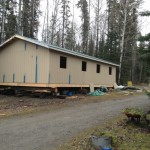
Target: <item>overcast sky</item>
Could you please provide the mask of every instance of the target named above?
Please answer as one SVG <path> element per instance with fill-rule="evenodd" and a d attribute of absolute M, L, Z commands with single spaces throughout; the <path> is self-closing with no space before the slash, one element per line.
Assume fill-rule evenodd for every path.
<path fill-rule="evenodd" d="M 140 19 L 139 17 L 140 23 L 139 25 L 141 26 L 141 30 L 143 35 L 149 33 L 150 33 L 150 17 L 141 17 Z M 144 2 L 141 7 L 141 10 L 149 10 L 150 12 L 150 0 L 144 0 Z"/>

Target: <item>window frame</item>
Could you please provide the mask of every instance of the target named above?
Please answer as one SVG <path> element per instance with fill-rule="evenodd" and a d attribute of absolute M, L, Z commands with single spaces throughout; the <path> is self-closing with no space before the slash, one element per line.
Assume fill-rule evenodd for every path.
<path fill-rule="evenodd" d="M 60 68 L 62 69 L 66 69 L 67 67 L 67 57 L 63 56 L 60 56 Z"/>
<path fill-rule="evenodd" d="M 112 67 L 109 67 L 109 75 L 112 75 Z"/>
<path fill-rule="evenodd" d="M 81 67 L 82 71 L 85 71 L 86 73 L 87 69 L 87 62 L 86 61 L 82 61 L 82 69 Z"/>
<path fill-rule="evenodd" d="M 100 64 L 97 64 L 96 67 L 96 73 L 100 73 L 101 68 L 100 70 L 101 67 Z"/>

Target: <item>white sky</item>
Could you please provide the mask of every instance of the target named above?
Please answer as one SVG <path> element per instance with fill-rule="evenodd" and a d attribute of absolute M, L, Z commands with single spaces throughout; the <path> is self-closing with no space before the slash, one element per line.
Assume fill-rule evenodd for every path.
<path fill-rule="evenodd" d="M 149 33 L 150 31 L 150 17 L 140 17 L 139 20 L 139 26 L 143 35 Z M 42 30 L 43 26 L 44 18 L 46 7 L 47 0 L 41 0 L 41 5 L 40 5 L 42 13 L 41 17 L 40 18 L 40 25 L 38 37 L 40 41 L 41 40 Z M 142 0 L 144 1 L 140 8 L 141 11 L 146 10 L 150 10 L 150 0 Z M 74 9 L 75 16 L 74 14 L 75 18 L 75 21 L 79 23 L 77 24 L 80 24 L 79 18 L 80 14 L 80 10 L 75 6 L 75 11 Z M 71 1 L 71 4 L 70 4 L 72 7 L 74 1 L 74 4 L 77 4 L 78 0 L 69 0 Z M 49 11 L 51 11 L 52 7 L 53 7 L 52 2 L 53 4 L 53 0 L 50 0 L 49 3 L 50 7 L 51 6 Z M 88 1 L 90 0 L 86 0 Z M 92 0 L 91 1 L 92 3 Z"/>
<path fill-rule="evenodd" d="M 146 33 L 150 33 L 150 17 L 140 17 L 140 21 L 141 23 L 139 25 L 143 35 L 148 34 Z M 144 0 L 144 2 L 142 6 L 141 5 L 141 10 L 149 10 L 150 12 L 150 0 Z"/>

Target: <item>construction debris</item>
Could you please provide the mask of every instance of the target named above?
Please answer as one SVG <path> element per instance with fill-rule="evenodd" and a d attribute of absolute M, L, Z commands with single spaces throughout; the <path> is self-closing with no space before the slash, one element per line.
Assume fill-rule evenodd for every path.
<path fill-rule="evenodd" d="M 114 89 L 123 89 L 125 87 L 121 85 L 118 86 L 115 82 L 114 84 Z"/>
<path fill-rule="evenodd" d="M 93 92 L 91 92 L 87 95 L 96 96 L 101 96 L 105 94 L 105 93 L 101 91 L 98 89 Z"/>
<path fill-rule="evenodd" d="M 67 96 L 66 99 L 77 99 L 79 97 L 77 96 Z"/>
<path fill-rule="evenodd" d="M 107 148 L 111 148 L 112 142 L 112 137 L 103 136 L 99 137 L 95 136 L 92 136 L 91 139 L 92 143 L 97 150 L 100 150 L 107 147 Z"/>
<path fill-rule="evenodd" d="M 7 114 L 0 114 L 0 116 L 5 116 Z"/>

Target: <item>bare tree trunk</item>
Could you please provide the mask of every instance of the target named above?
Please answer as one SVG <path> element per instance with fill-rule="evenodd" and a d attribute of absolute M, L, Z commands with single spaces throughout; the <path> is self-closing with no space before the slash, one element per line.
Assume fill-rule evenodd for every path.
<path fill-rule="evenodd" d="M 47 27 L 46 40 L 47 44 L 49 42 L 48 39 L 48 34 L 49 22 L 49 0 L 47 0 Z"/>
<path fill-rule="evenodd" d="M 139 80 L 141 83 L 142 79 L 143 69 L 143 63 L 141 63 L 140 66 L 140 71 Z"/>
<path fill-rule="evenodd" d="M 133 41 L 132 52 L 132 82 L 135 83 L 136 82 L 135 78 L 135 74 L 136 60 L 136 40 L 137 42 L 136 37 L 136 33 L 133 37 Z M 135 15 L 135 9 L 133 5 L 133 25 L 135 28 L 134 29 L 137 34 L 136 26 Z"/>
<path fill-rule="evenodd" d="M 132 49 L 132 82 L 135 83 L 135 74 L 136 60 L 136 41 L 135 41 L 133 46 Z"/>
<path fill-rule="evenodd" d="M 86 50 L 86 52 L 88 55 L 90 50 L 89 49 L 89 36 L 90 36 L 92 31 L 91 30 L 91 0 L 89 0 L 89 30 L 88 39 L 87 37 L 88 44 Z"/>
<path fill-rule="evenodd" d="M 118 78 L 119 81 L 118 82 L 120 83 L 121 74 L 122 64 L 123 55 L 124 49 L 124 42 L 126 29 L 127 17 L 127 12 L 128 0 L 125 1 L 124 13 L 124 17 L 123 26 L 122 34 L 121 45 L 120 43 L 121 47 L 120 45 L 121 49 L 120 58 L 120 62 L 119 66 L 120 64 L 119 71 L 119 80 Z"/>
<path fill-rule="evenodd" d="M 99 42 L 99 18 L 100 8 L 100 4 L 99 0 L 96 2 L 98 2 L 97 7 L 97 13 L 96 22 L 97 20 L 96 26 L 97 30 L 96 37 L 96 56 L 98 56 Z"/>
<path fill-rule="evenodd" d="M 34 34 L 33 36 L 34 33 L 33 29 L 34 31 L 33 27 L 34 28 L 32 24 L 33 24 L 34 20 L 34 16 L 35 8 L 35 0 L 32 0 L 31 5 L 31 17 L 30 30 L 30 37 L 33 38 L 34 38 Z"/>
<path fill-rule="evenodd" d="M 63 24 L 62 29 L 62 48 L 64 48 L 64 36 L 65 24 L 65 4 L 63 4 L 63 22 L 62 26 Z"/>
<path fill-rule="evenodd" d="M 4 27 L 5 29 L 5 17 L 6 13 L 5 2 L 6 4 L 5 0 L 3 0 L 3 5 L 2 3 L 3 7 L 2 16 L 2 21 L 1 34 L 1 42 L 3 43 L 5 39 L 5 32 Z"/>
<path fill-rule="evenodd" d="M 17 29 L 18 27 L 17 32 L 19 35 L 22 35 L 21 26 L 22 26 L 21 23 L 21 16 L 22 12 L 21 14 L 21 8 L 22 0 L 19 0 L 19 5 L 18 18 L 18 25 Z"/>
<path fill-rule="evenodd" d="M 46 34 L 45 28 L 46 16 L 46 9 L 45 11 L 44 20 L 43 24 L 42 35 L 42 41 L 43 39 L 45 43 L 46 41 L 45 33 Z"/>
<path fill-rule="evenodd" d="M 75 42 L 74 44 L 75 38 L 74 25 L 74 0 L 73 1 L 73 12 L 72 25 L 72 30 L 73 34 L 72 41 L 73 45 L 72 46 L 72 50 L 76 49 L 75 48 Z"/>
<path fill-rule="evenodd" d="M 54 44 L 54 38 L 56 33 L 55 32 L 56 28 L 56 24 L 57 20 L 58 12 L 59 0 L 54 1 L 54 5 L 53 3 L 54 7 L 54 11 L 52 13 L 52 24 L 51 37 L 51 44 Z"/>

